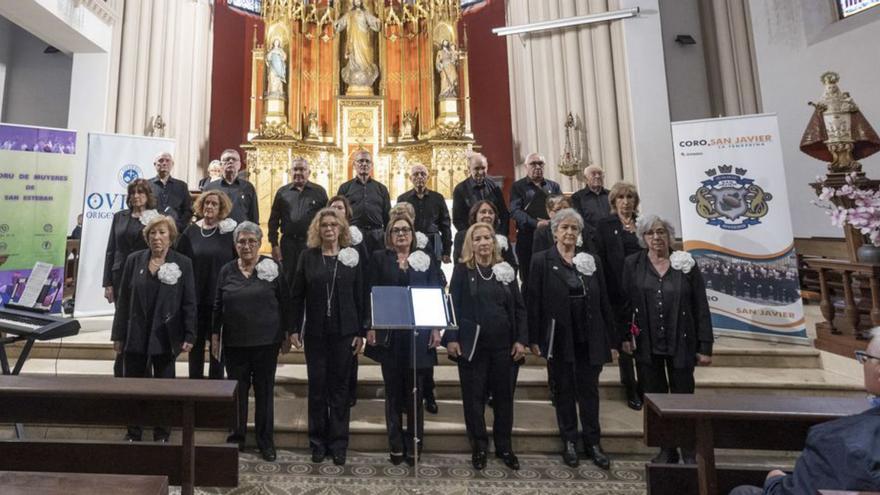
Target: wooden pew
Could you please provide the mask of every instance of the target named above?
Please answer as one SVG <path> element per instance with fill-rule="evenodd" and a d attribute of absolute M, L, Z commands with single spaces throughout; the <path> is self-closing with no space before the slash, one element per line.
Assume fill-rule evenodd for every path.
<path fill-rule="evenodd" d="M 166 476 L 142 476 L 104 475 L 73 473 L 17 472 L 0 471 L 0 490 L 5 495 L 84 495 L 103 494 L 126 495 L 168 495 L 168 481 Z"/>
<path fill-rule="evenodd" d="M 237 422 L 236 382 L 225 380 L 184 380 L 96 377 L 0 376 L 0 423 L 72 424 L 85 425 L 156 425 L 183 428 L 182 445 L 168 443 L 87 441 L 15 440 L 0 441 L 0 470 L 96 473 L 142 475 L 166 475 L 171 484 L 181 485 L 183 495 L 192 494 L 194 485 L 232 487 L 238 485 L 238 450 L 235 444 L 200 446 L 194 444 L 194 428 L 230 428 Z"/>
<path fill-rule="evenodd" d="M 810 427 L 823 422 L 862 412 L 870 406 L 864 399 L 728 394 L 647 394 L 645 398 L 644 431 L 646 446 L 676 446 L 696 449 L 697 465 L 646 464 L 646 475 L 649 495 L 696 493 L 703 495 L 727 494 L 734 487 L 744 484 L 762 486 L 769 468 L 765 467 L 750 467 L 738 465 L 715 465 L 714 448 L 733 449 L 795 451 L 802 450 Z"/>

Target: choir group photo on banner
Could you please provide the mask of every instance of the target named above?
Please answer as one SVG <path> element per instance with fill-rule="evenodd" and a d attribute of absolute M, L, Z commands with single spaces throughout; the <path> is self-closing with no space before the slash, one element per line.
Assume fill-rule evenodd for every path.
<path fill-rule="evenodd" d="M 513 471 L 520 467 L 512 442 L 518 369 L 527 358 L 545 363 L 564 464 L 575 468 L 583 458 L 606 470 L 613 462 L 601 447 L 599 376 L 616 359 L 629 408 L 641 410 L 644 393 L 694 393 L 694 367 L 712 364 L 713 330 L 703 274 L 691 254 L 673 248 L 676 235 L 672 221 L 650 213 L 652 205 L 642 205 L 636 186 L 624 181 L 606 186 L 603 168 L 593 165 L 584 170 L 587 186 L 571 195 L 562 194 L 559 184 L 544 177 L 545 160 L 538 152 L 526 156 L 524 177 L 512 183 L 509 203 L 489 174 L 487 159 L 477 152 L 468 157 L 469 177 L 456 185 L 450 202 L 430 188 L 429 168 L 415 163 L 407 172 L 412 188 L 392 201 L 388 187 L 372 178 L 373 156 L 365 149 L 352 153 L 354 177 L 340 186 L 334 197 L 310 178 L 310 163 L 304 158 L 291 159 L 289 182 L 277 190 L 269 212 L 259 212 L 256 188 L 244 177 L 240 154 L 229 148 L 212 164 L 195 197 L 186 183 L 173 177 L 174 159 L 167 151 L 155 156 L 155 177 L 134 179 L 127 186 L 126 208 L 113 215 L 103 272 L 104 298 L 116 306 L 111 333 L 116 357 L 114 376 L 174 378 L 177 354 L 189 353 L 189 378 L 237 380 L 239 417 L 228 439 L 245 449 L 250 389 L 254 397 L 254 438 L 264 460 L 275 461 L 273 391 L 279 355 L 303 349 L 308 381 L 308 438 L 312 461 L 345 464 L 349 441 L 350 412 L 357 402 L 359 355 L 380 363 L 389 463 L 415 465 L 423 449 L 425 414 L 438 414 L 433 369 L 441 358 L 457 362 L 464 418 L 474 469 L 485 469 L 490 451 Z M 373 327 L 372 306 L 387 302 L 372 297 L 372 287 L 440 287 L 449 294 L 456 326 L 399 331 Z M 656 462 L 696 462 L 693 450 L 668 445 L 655 456 Z M 785 278 L 788 267 L 767 266 L 750 273 L 750 280 Z M 711 286 L 719 285 L 719 272 L 741 269 L 720 259 L 707 265 Z M 768 282 L 722 289 L 764 296 Z M 142 426 L 132 425 L 125 436 L 131 442 L 144 441 Z M 155 425 L 151 439 L 167 443 L 170 429 Z M 492 446 L 487 431 L 487 406 L 492 409 Z M 260 216 L 269 213 L 267 230 L 260 227 Z M 789 294 L 773 292 L 769 297 L 790 298 Z"/>

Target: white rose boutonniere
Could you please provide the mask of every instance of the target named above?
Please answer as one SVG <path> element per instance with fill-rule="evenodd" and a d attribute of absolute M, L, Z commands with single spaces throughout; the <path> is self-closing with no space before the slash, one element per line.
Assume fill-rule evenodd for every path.
<path fill-rule="evenodd" d="M 417 246 L 419 249 L 423 249 L 427 246 L 428 240 L 428 238 L 424 233 L 420 232 L 416 232 L 416 236 Z"/>
<path fill-rule="evenodd" d="M 161 265 L 157 273 L 159 280 L 163 283 L 169 285 L 175 285 L 180 277 L 182 276 L 182 272 L 177 264 L 172 262 L 168 263 L 166 262 Z"/>
<path fill-rule="evenodd" d="M 140 213 L 139 220 L 144 226 L 148 225 L 151 221 L 159 217 L 160 215 L 154 208 L 149 210 L 145 210 Z"/>
<path fill-rule="evenodd" d="M 424 272 L 428 270 L 431 261 L 429 256 L 422 251 L 416 251 L 411 253 L 407 259 L 408 264 L 416 271 L 420 272 Z"/>
<path fill-rule="evenodd" d="M 238 224 L 233 218 L 227 218 L 219 222 L 219 233 L 224 234 L 234 231 Z"/>
<path fill-rule="evenodd" d="M 273 259 L 266 258 L 259 262 L 256 266 L 257 277 L 268 282 L 271 282 L 277 278 L 279 274 L 278 264 Z"/>
<path fill-rule="evenodd" d="M 506 251 L 510 248 L 509 247 L 508 239 L 502 235 L 498 234 L 496 234 L 496 241 L 501 251 Z"/>
<path fill-rule="evenodd" d="M 591 276 L 596 270 L 596 265 L 595 260 L 593 256 L 587 253 L 579 253 L 573 258 L 573 262 L 577 270 L 584 275 Z"/>
<path fill-rule="evenodd" d="M 492 266 L 492 271 L 498 281 L 502 282 L 503 284 L 507 285 L 515 279 L 515 271 L 509 263 L 505 262 L 501 262 L 496 264 Z"/>
<path fill-rule="evenodd" d="M 351 245 L 355 246 L 359 245 L 363 240 L 363 235 L 358 227 L 352 225 L 349 227 L 349 231 L 351 239 Z"/>
<path fill-rule="evenodd" d="M 674 269 L 678 270 L 686 274 L 690 272 L 690 271 L 696 263 L 694 259 L 690 253 L 683 251 L 674 251 L 670 256 L 670 266 Z"/>
<path fill-rule="evenodd" d="M 344 265 L 348 267 L 354 267 L 358 265 L 359 259 L 359 255 L 358 251 L 350 247 L 346 247 L 341 250 L 338 254 L 338 260 Z"/>

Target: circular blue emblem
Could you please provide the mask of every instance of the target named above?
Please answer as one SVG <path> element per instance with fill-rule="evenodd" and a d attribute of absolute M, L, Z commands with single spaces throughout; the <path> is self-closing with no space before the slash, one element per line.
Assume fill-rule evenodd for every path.
<path fill-rule="evenodd" d="M 144 175 L 142 171 L 137 165 L 133 164 L 125 164 L 119 171 L 118 178 L 119 182 L 122 187 L 126 187 L 133 181 Z"/>

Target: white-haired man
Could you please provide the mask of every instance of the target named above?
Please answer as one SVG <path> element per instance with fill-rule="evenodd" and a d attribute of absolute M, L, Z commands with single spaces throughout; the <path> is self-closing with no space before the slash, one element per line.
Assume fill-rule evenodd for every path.
<path fill-rule="evenodd" d="M 573 207 L 582 217 L 584 222 L 595 228 L 599 220 L 612 214 L 609 201 L 609 190 L 604 187 L 604 171 L 599 165 L 590 165 L 584 169 L 584 174 L 586 181 L 586 186 L 573 194 L 571 198 Z"/>
<path fill-rule="evenodd" d="M 256 190 L 252 184 L 238 175 L 241 168 L 241 160 L 240 155 L 235 149 L 227 149 L 222 152 L 220 161 L 223 167 L 223 176 L 221 180 L 210 182 L 205 185 L 204 191 L 219 190 L 225 192 L 232 202 L 233 208 L 228 217 L 239 223 L 249 221 L 259 225 L 259 213 Z"/>
<path fill-rule="evenodd" d="M 154 159 L 154 165 L 157 175 L 149 180 L 154 195 L 157 201 L 157 210 L 164 215 L 171 216 L 174 220 L 179 232 L 183 231 L 189 224 L 193 216 L 192 200 L 187 183 L 181 180 L 172 177 L 171 173 L 174 166 L 173 156 L 167 151 L 158 154 Z"/>
<path fill-rule="evenodd" d="M 476 203 L 483 200 L 490 201 L 497 209 L 496 232 L 506 236 L 509 232 L 509 223 L 510 215 L 501 188 L 487 176 L 488 166 L 487 158 L 482 153 L 474 153 L 468 157 L 469 177 L 455 186 L 453 191 L 452 222 L 457 231 L 465 231 L 469 226 L 469 215 L 471 207 Z"/>
<path fill-rule="evenodd" d="M 549 224 L 549 217 L 546 207 L 546 200 L 548 196 L 555 194 L 561 194 L 561 188 L 557 182 L 544 178 L 545 161 L 543 156 L 537 153 L 531 153 L 526 158 L 525 165 L 527 175 L 512 184 L 510 209 L 517 226 L 516 256 L 519 262 L 521 280 L 525 283 L 528 279 L 535 230 L 540 226 Z M 523 289 L 524 295 L 528 297 L 527 289 Z"/>
<path fill-rule="evenodd" d="M 449 211 L 445 199 L 442 194 L 428 189 L 427 185 L 429 177 L 428 169 L 423 164 L 417 163 L 412 166 L 410 172 L 410 179 L 414 188 L 402 194 L 397 199 L 397 203 L 406 202 L 411 204 L 415 212 L 414 226 L 417 232 L 423 232 L 429 239 L 427 250 L 436 259 L 445 263 L 450 263 L 452 240 Z"/>

